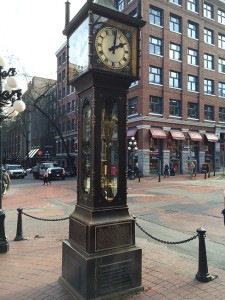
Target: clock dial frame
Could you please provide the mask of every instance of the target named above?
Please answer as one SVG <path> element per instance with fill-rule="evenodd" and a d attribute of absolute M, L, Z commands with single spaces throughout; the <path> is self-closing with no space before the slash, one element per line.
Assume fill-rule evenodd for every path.
<path fill-rule="evenodd" d="M 132 34 L 127 31 L 123 32 L 119 29 L 115 27 L 104 27 L 99 30 L 96 36 L 95 41 L 95 46 L 96 52 L 98 56 L 102 63 L 111 69 L 119 70 L 123 69 L 130 63 L 131 57 L 130 38 Z"/>

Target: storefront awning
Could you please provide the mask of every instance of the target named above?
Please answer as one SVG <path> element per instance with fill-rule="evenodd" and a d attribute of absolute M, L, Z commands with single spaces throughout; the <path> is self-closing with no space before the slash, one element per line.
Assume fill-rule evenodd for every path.
<path fill-rule="evenodd" d="M 150 131 L 153 137 L 153 138 L 162 139 L 166 139 L 166 134 L 162 129 L 158 128 L 150 128 Z"/>
<path fill-rule="evenodd" d="M 202 135 L 201 137 L 200 133 L 192 131 L 189 131 L 188 133 L 192 141 L 202 141 Z"/>
<path fill-rule="evenodd" d="M 128 128 L 127 133 L 127 137 L 131 137 L 135 136 L 136 132 L 137 132 L 137 128 Z"/>
<path fill-rule="evenodd" d="M 37 149 L 32 149 L 30 150 L 28 156 L 29 154 L 29 158 L 33 158 L 36 153 L 38 152 L 39 148 L 35 148 Z"/>
<path fill-rule="evenodd" d="M 217 142 L 218 141 L 218 137 L 213 133 L 205 133 L 205 135 L 209 142 Z"/>
<path fill-rule="evenodd" d="M 176 130 L 170 130 L 170 134 L 171 132 L 172 139 L 179 140 L 185 140 L 185 137 L 182 131 Z"/>

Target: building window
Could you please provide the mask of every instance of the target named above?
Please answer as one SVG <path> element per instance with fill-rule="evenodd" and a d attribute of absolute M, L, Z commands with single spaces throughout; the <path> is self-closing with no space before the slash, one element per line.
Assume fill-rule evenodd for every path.
<path fill-rule="evenodd" d="M 172 14 L 170 14 L 170 31 L 176 32 L 179 33 L 183 32 L 181 30 L 181 18 L 179 16 Z"/>
<path fill-rule="evenodd" d="M 204 28 L 204 42 L 208 44 L 214 45 L 214 34 L 213 30 L 207 29 L 209 28 Z"/>
<path fill-rule="evenodd" d="M 225 73 L 225 59 L 221 58 L 219 58 L 218 61 L 218 72 Z"/>
<path fill-rule="evenodd" d="M 60 67 L 62 63 L 61 61 L 61 57 L 62 56 L 58 57 L 58 67 Z"/>
<path fill-rule="evenodd" d="M 162 97 L 152 96 L 150 96 L 149 107 L 149 112 L 152 113 L 158 114 L 162 114 Z"/>
<path fill-rule="evenodd" d="M 214 107 L 210 105 L 205 105 L 204 108 L 204 118 L 205 120 L 209 120 L 214 121 Z"/>
<path fill-rule="evenodd" d="M 69 101 L 67 104 L 67 113 L 70 113 L 71 107 L 71 103 Z"/>
<path fill-rule="evenodd" d="M 188 64 L 194 65 L 198 65 L 198 51 L 193 49 L 188 48 Z"/>
<path fill-rule="evenodd" d="M 204 68 L 207 69 L 214 70 L 214 57 L 213 55 L 205 54 L 204 55 Z"/>
<path fill-rule="evenodd" d="M 158 38 L 151 36 L 150 35 L 149 50 L 149 51 L 151 54 L 162 55 L 162 40 Z"/>
<path fill-rule="evenodd" d="M 180 117 L 181 115 L 181 101 L 172 99 L 170 99 L 169 102 L 169 114 L 172 116 L 176 116 Z"/>
<path fill-rule="evenodd" d="M 71 110 L 74 111 L 75 111 L 75 100 L 72 101 L 72 106 Z"/>
<path fill-rule="evenodd" d="M 170 43 L 170 49 L 169 51 L 170 59 L 178 60 L 181 61 L 181 46 L 176 44 Z"/>
<path fill-rule="evenodd" d="M 72 119 L 71 122 L 71 130 L 74 130 L 75 128 L 75 119 Z"/>
<path fill-rule="evenodd" d="M 188 84 L 187 88 L 188 86 L 188 91 L 192 91 L 197 92 L 198 90 L 198 78 L 197 76 L 189 75 L 188 76 Z"/>
<path fill-rule="evenodd" d="M 218 47 L 222 49 L 225 49 L 225 35 L 221 34 L 218 34 Z"/>
<path fill-rule="evenodd" d="M 67 53 L 63 52 L 62 57 L 62 64 L 66 62 L 66 54 Z"/>
<path fill-rule="evenodd" d="M 225 108 L 221 107 L 219 107 L 219 121 L 221 122 L 225 122 Z"/>
<path fill-rule="evenodd" d="M 205 2 L 204 5 L 204 17 L 212 19 L 214 19 L 214 16 L 213 5 L 210 4 Z"/>
<path fill-rule="evenodd" d="M 187 9 L 190 11 L 197 13 L 198 11 L 198 0 L 187 0 Z"/>
<path fill-rule="evenodd" d="M 135 97 L 128 100 L 128 115 L 130 115 L 137 114 L 138 98 L 139 97 Z"/>
<path fill-rule="evenodd" d="M 131 83 L 130 88 L 134 87 L 138 85 L 138 81 L 135 81 Z"/>
<path fill-rule="evenodd" d="M 199 118 L 198 105 L 197 103 L 188 102 L 188 117 L 191 118 L 197 119 Z"/>
<path fill-rule="evenodd" d="M 152 6 L 150 6 L 150 10 L 149 19 L 150 23 L 155 25 L 162 26 L 163 26 L 162 10 L 156 7 Z"/>
<path fill-rule="evenodd" d="M 67 131 L 70 131 L 71 129 L 70 124 L 71 124 L 69 119 L 67 122 Z"/>
<path fill-rule="evenodd" d="M 223 97 L 225 97 L 225 83 L 221 82 L 219 82 L 218 85 L 218 96 Z"/>
<path fill-rule="evenodd" d="M 65 80 L 66 76 L 65 70 L 63 70 L 62 73 L 62 80 Z"/>
<path fill-rule="evenodd" d="M 136 18 L 137 16 L 137 9 L 135 9 L 129 13 L 129 15 Z"/>
<path fill-rule="evenodd" d="M 169 74 L 169 86 L 175 88 L 181 88 L 181 73 L 173 71 L 170 71 Z"/>
<path fill-rule="evenodd" d="M 195 39 L 198 39 L 199 37 L 198 28 L 198 24 L 194 23 L 195 22 L 188 21 L 188 37 Z"/>
<path fill-rule="evenodd" d="M 62 98 L 66 97 L 65 96 L 65 87 L 63 87 L 62 92 Z"/>
<path fill-rule="evenodd" d="M 225 11 L 224 11 L 220 9 L 218 9 L 218 23 L 225 25 Z"/>
<path fill-rule="evenodd" d="M 115 3 L 116 1 L 115 5 L 118 10 L 121 11 L 124 9 L 124 0 L 116 0 Z"/>
<path fill-rule="evenodd" d="M 214 95 L 214 81 L 209 79 L 204 79 L 204 94 L 207 94 Z"/>
<path fill-rule="evenodd" d="M 158 84 L 162 84 L 162 69 L 157 67 L 151 66 L 149 68 L 149 82 L 152 83 Z"/>
<path fill-rule="evenodd" d="M 182 0 L 170 0 L 170 2 L 174 4 L 179 5 L 181 6 L 182 4 Z"/>

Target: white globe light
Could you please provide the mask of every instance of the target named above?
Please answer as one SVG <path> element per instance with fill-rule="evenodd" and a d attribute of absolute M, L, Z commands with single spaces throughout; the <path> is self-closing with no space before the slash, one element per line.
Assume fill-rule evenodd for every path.
<path fill-rule="evenodd" d="M 8 77 L 7 81 L 7 85 L 12 88 L 16 88 L 18 84 L 17 81 L 16 77 L 15 76 L 12 76 Z"/>
<path fill-rule="evenodd" d="M 6 64 L 4 59 L 2 59 L 4 58 L 0 56 L 0 67 L 5 67 Z"/>
<path fill-rule="evenodd" d="M 12 92 L 12 88 L 7 84 L 4 85 L 4 90 L 10 92 L 11 93 Z"/>
<path fill-rule="evenodd" d="M 25 103 L 21 100 L 16 100 L 13 104 L 14 109 L 18 112 L 23 112 L 24 111 L 26 107 Z"/>
<path fill-rule="evenodd" d="M 11 107 L 6 107 L 6 114 L 9 116 L 7 117 L 12 117 L 17 116 L 18 112 L 13 108 L 15 107 L 9 106 Z"/>
<path fill-rule="evenodd" d="M 18 115 L 18 113 L 15 109 L 9 116 L 10 117 L 14 117 Z"/>

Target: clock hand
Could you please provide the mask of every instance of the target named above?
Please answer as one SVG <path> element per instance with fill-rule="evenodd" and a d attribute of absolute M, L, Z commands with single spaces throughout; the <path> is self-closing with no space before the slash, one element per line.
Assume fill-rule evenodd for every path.
<path fill-rule="evenodd" d="M 116 45 L 117 34 L 117 30 L 115 30 L 114 32 L 113 30 L 114 39 L 113 46 L 109 48 L 109 51 L 112 51 L 113 54 L 115 54 L 115 51 L 116 47 L 115 49 Z"/>
<path fill-rule="evenodd" d="M 113 54 L 115 54 L 115 50 L 119 48 L 123 48 L 124 45 L 126 45 L 126 43 L 120 43 L 120 44 L 113 46 L 109 48 L 109 51 L 112 51 Z"/>

